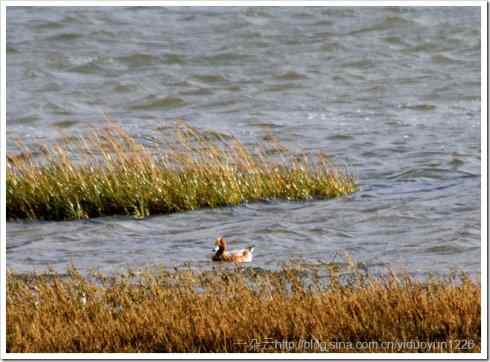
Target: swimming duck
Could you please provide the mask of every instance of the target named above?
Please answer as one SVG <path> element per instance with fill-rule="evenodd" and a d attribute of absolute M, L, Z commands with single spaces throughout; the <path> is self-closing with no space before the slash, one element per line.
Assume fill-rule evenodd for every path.
<path fill-rule="evenodd" d="M 216 245 L 214 249 L 215 253 L 212 258 L 213 261 L 238 262 L 251 262 L 253 257 L 254 246 L 250 246 L 244 249 L 237 250 L 231 251 L 227 251 L 227 243 L 223 236 L 220 236 L 215 242 Z"/>

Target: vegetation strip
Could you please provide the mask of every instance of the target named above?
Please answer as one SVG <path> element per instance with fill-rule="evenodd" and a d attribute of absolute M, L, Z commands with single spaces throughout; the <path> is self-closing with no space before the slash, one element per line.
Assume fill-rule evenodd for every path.
<path fill-rule="evenodd" d="M 88 136 L 79 139 L 67 138 L 72 142 L 40 148 L 41 156 L 33 157 L 34 151 L 25 147 L 20 154 L 8 155 L 6 208 L 8 219 L 70 220 L 119 214 L 143 217 L 154 214 L 166 214 L 208 207 L 213 208 L 270 199 L 305 200 L 316 198 L 331 198 L 348 194 L 357 190 L 354 178 L 345 171 L 333 166 L 325 154 L 307 155 L 290 154 L 280 145 L 272 141 L 262 149 L 251 149 L 232 137 L 200 132 L 184 123 L 178 123 L 173 142 L 160 149 L 149 148 L 139 143 L 116 125 L 95 131 Z"/>
<path fill-rule="evenodd" d="M 327 279 L 318 277 L 318 271 L 305 275 L 304 269 L 289 265 L 279 272 L 261 272 L 251 268 L 230 270 L 218 269 L 208 272 L 187 270 L 148 272 L 135 276 L 130 273 L 110 278 L 102 276 L 82 276 L 75 270 L 69 270 L 68 276 L 52 275 L 25 278 L 11 273 L 7 274 L 7 352 L 479 352 L 481 343 L 480 306 L 480 285 L 463 275 L 456 278 L 417 280 L 407 276 L 368 277 L 358 271 L 343 279 L 330 269 Z"/>

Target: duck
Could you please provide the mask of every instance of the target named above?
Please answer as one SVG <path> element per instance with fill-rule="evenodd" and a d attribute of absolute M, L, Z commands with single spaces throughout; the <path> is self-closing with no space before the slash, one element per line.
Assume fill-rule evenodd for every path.
<path fill-rule="evenodd" d="M 215 247 L 213 250 L 215 253 L 212 258 L 213 261 L 233 262 L 239 263 L 246 262 L 251 262 L 253 258 L 253 252 L 255 248 L 254 246 L 250 246 L 244 249 L 229 251 L 227 249 L 227 243 L 223 236 L 219 236 L 215 241 Z"/>

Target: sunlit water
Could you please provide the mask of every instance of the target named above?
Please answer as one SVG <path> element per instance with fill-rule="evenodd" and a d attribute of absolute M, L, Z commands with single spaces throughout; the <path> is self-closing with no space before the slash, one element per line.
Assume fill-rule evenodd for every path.
<path fill-rule="evenodd" d="M 291 257 L 309 260 L 334 260 L 337 254 L 346 252 L 369 267 L 390 266 L 423 273 L 445 273 L 455 268 L 480 273 L 480 12 L 478 8 L 135 8 L 8 8 L 7 20 L 7 151 L 14 152 L 18 139 L 29 145 L 55 142 L 64 135 L 84 133 L 91 127 L 103 125 L 104 113 L 115 119 L 142 143 L 162 132 L 177 118 L 182 118 L 198 128 L 232 134 L 249 145 L 260 144 L 272 133 L 294 151 L 325 151 L 357 173 L 361 191 L 342 199 L 295 203 L 285 202 L 255 203 L 232 208 L 208 209 L 136 220 L 125 217 L 111 217 L 69 222 L 9 222 L 7 226 L 7 266 L 17 271 L 46 270 L 49 265 L 62 272 L 71 262 L 84 271 L 93 268 L 108 272 L 151 264 L 180 265 L 186 263 L 208 268 L 213 238 L 223 234 L 238 246 L 256 244 L 255 267 L 274 268 Z"/>

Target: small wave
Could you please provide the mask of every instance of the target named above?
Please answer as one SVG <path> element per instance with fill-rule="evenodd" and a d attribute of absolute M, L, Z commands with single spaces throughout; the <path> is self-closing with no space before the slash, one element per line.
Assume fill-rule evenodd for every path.
<path fill-rule="evenodd" d="M 183 95 L 196 96 L 212 95 L 214 92 L 209 88 L 198 88 L 196 89 L 192 89 L 179 92 L 179 94 Z"/>
<path fill-rule="evenodd" d="M 266 8 L 255 7 L 251 7 L 249 8 L 245 8 L 243 12 L 241 13 L 247 17 L 256 18 L 272 18 L 272 16 L 269 12 L 268 13 Z"/>
<path fill-rule="evenodd" d="M 129 67 L 136 67 L 150 65 L 157 63 L 159 60 L 158 58 L 152 55 L 143 53 L 135 53 L 130 55 L 122 57 L 116 59 Z"/>
<path fill-rule="evenodd" d="M 62 33 L 60 34 L 59 34 L 49 37 L 48 40 L 57 41 L 73 41 L 82 38 L 82 34 L 78 33 Z"/>
<path fill-rule="evenodd" d="M 268 87 L 263 91 L 268 92 L 279 92 L 296 89 L 300 88 L 304 88 L 301 85 L 289 83 L 287 84 L 283 84 L 273 85 Z"/>
<path fill-rule="evenodd" d="M 185 64 L 186 62 L 184 57 L 178 54 L 168 54 L 165 56 L 164 63 L 167 64 Z"/>
<path fill-rule="evenodd" d="M 404 180 L 429 179 L 443 180 L 452 179 L 459 177 L 473 177 L 478 176 L 468 172 L 452 170 L 448 169 L 436 168 L 430 168 L 427 167 L 423 168 L 414 168 L 408 169 L 387 177 L 388 179 L 397 180 Z"/>
<path fill-rule="evenodd" d="M 447 163 L 451 166 L 455 168 L 456 168 L 463 165 L 464 163 L 464 161 L 462 159 L 458 158 L 454 157 L 456 158 L 453 158 Z"/>
<path fill-rule="evenodd" d="M 366 69 L 371 68 L 374 66 L 373 62 L 367 59 L 362 59 L 360 60 L 347 62 L 341 65 L 344 67 L 360 69 Z"/>
<path fill-rule="evenodd" d="M 118 93 L 126 93 L 131 91 L 135 89 L 136 87 L 135 85 L 131 84 L 118 84 L 114 86 L 113 85 L 113 90 Z"/>
<path fill-rule="evenodd" d="M 335 134 L 333 135 L 328 137 L 327 139 L 332 140 L 349 140 L 355 138 L 352 135 L 348 134 Z"/>
<path fill-rule="evenodd" d="M 64 107 L 50 102 L 49 102 L 45 105 L 45 109 L 57 115 L 62 115 L 67 116 L 65 115 L 70 115 L 73 114 Z"/>
<path fill-rule="evenodd" d="M 432 111 L 436 109 L 436 106 L 431 104 L 418 104 L 416 105 L 402 105 L 400 108 L 413 110 L 418 111 Z"/>
<path fill-rule="evenodd" d="M 147 101 L 141 104 L 137 104 L 130 107 L 130 109 L 135 110 L 146 110 L 157 109 L 164 108 L 162 109 L 177 108 L 182 107 L 186 105 L 186 103 L 183 99 L 176 97 L 169 96 L 165 97 L 162 97 Z"/>
<path fill-rule="evenodd" d="M 80 122 L 69 120 L 66 120 L 62 121 L 56 122 L 52 124 L 54 127 L 61 128 L 69 128 L 78 124 Z"/>
<path fill-rule="evenodd" d="M 225 89 L 232 92 L 236 92 L 241 90 L 241 87 L 240 86 L 236 84 L 233 84 L 227 87 L 225 87 Z"/>
<path fill-rule="evenodd" d="M 403 43 L 400 37 L 396 36 L 388 36 L 382 39 L 387 43 L 396 45 L 400 45 L 403 44 Z"/>
<path fill-rule="evenodd" d="M 222 65 L 222 66 L 235 64 L 243 62 L 251 57 L 250 55 L 230 52 L 222 52 L 224 53 L 219 53 L 215 55 L 201 57 L 195 58 L 193 62 L 200 64 L 204 64 L 214 66 Z"/>
<path fill-rule="evenodd" d="M 64 16 L 64 18 L 59 22 L 61 23 L 70 25 L 77 24 L 82 24 L 87 25 L 83 22 L 87 19 L 85 19 L 81 16 L 79 16 L 80 14 L 76 15 L 70 15 Z"/>
<path fill-rule="evenodd" d="M 200 107 L 204 109 L 210 109 L 214 108 L 227 107 L 238 104 L 239 102 L 235 99 L 221 99 L 223 100 L 212 101 L 202 105 Z M 236 109 L 232 110 L 235 111 Z"/>
<path fill-rule="evenodd" d="M 334 25 L 334 22 L 330 20 L 324 19 L 322 20 L 320 20 L 312 24 L 313 26 L 317 26 L 321 27 Z"/>
<path fill-rule="evenodd" d="M 49 21 L 45 22 L 42 22 L 33 26 L 34 29 L 39 31 L 40 30 L 45 30 L 60 29 L 64 27 L 64 26 L 62 23 L 53 21 Z"/>
<path fill-rule="evenodd" d="M 101 70 L 100 69 L 96 64 L 92 63 L 88 63 L 86 64 L 85 64 L 73 67 L 68 70 L 71 72 L 73 72 L 83 74 L 95 74 L 99 72 Z"/>
<path fill-rule="evenodd" d="M 31 124 L 41 119 L 38 116 L 34 115 L 30 115 L 28 116 L 27 116 L 16 118 L 14 122 L 17 124 Z"/>
<path fill-rule="evenodd" d="M 400 51 L 403 53 L 430 53 L 435 51 L 441 47 L 438 44 L 426 41 L 421 43 L 414 46 L 409 47 L 402 50 Z"/>
<path fill-rule="evenodd" d="M 425 249 L 424 251 L 428 253 L 434 253 L 440 255 L 448 255 L 457 254 L 465 252 L 465 249 L 451 245 L 445 245 L 441 244 L 439 245 L 433 246 Z"/>
<path fill-rule="evenodd" d="M 19 51 L 13 47 L 9 45 L 7 45 L 6 49 L 6 53 L 11 54 L 15 54 L 19 53 Z"/>
<path fill-rule="evenodd" d="M 285 126 L 270 122 L 253 121 L 255 122 L 251 122 L 249 125 L 253 127 L 256 127 L 264 129 L 268 129 L 285 128 L 283 127 Z"/>
<path fill-rule="evenodd" d="M 458 63 L 458 61 L 447 56 L 441 54 L 437 54 L 432 56 L 432 62 L 436 64 L 451 64 Z"/>
<path fill-rule="evenodd" d="M 117 34 L 107 30 L 97 30 L 90 34 L 90 38 L 91 37 L 102 40 L 103 41 L 112 41 L 117 38 Z"/>
<path fill-rule="evenodd" d="M 307 76 L 301 73 L 293 71 L 288 71 L 288 72 L 277 75 L 274 76 L 275 79 L 284 80 L 302 80 L 307 79 Z"/>
<path fill-rule="evenodd" d="M 226 77 L 225 79 L 222 75 L 215 75 L 209 74 L 211 75 L 194 75 L 193 78 L 200 81 L 207 83 L 216 83 L 226 81 Z"/>
<path fill-rule="evenodd" d="M 350 32 L 346 35 L 358 35 L 358 34 L 371 32 L 389 30 L 394 28 L 398 28 L 409 25 L 414 25 L 413 21 L 405 19 L 399 16 L 386 16 L 382 22 Z"/>

